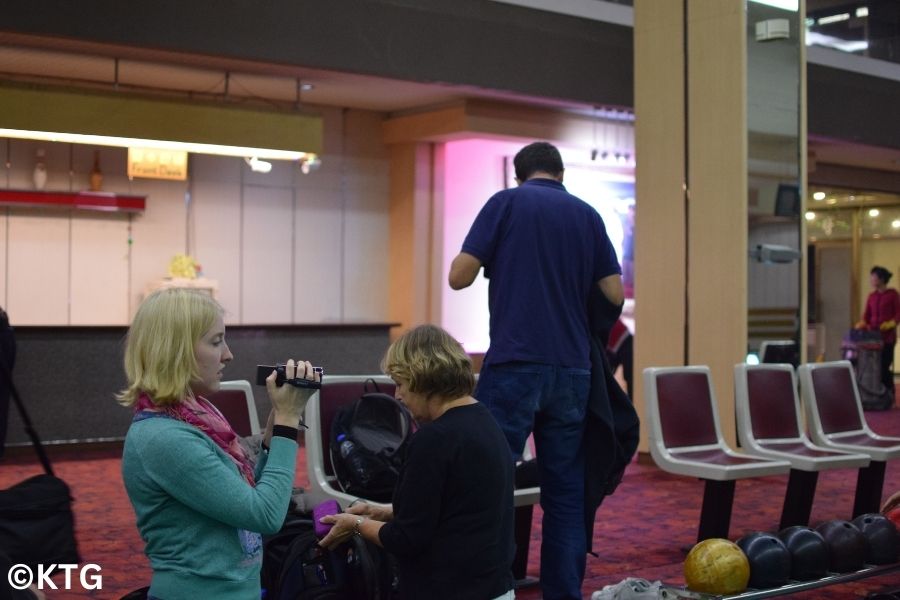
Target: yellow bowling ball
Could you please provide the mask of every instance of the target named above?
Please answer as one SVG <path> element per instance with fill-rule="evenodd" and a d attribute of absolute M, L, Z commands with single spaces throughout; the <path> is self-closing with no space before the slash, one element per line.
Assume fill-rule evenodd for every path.
<path fill-rule="evenodd" d="M 690 590 L 699 592 L 724 595 L 741 593 L 746 589 L 750 575 L 750 566 L 748 560 L 740 548 L 729 540 L 718 538 L 711 538 L 696 544 L 689 553 L 684 564 L 684 574 L 687 586 Z"/>

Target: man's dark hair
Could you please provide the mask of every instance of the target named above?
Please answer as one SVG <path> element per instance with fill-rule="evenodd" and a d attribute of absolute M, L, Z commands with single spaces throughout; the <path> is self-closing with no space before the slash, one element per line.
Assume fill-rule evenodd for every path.
<path fill-rule="evenodd" d="M 514 157 L 514 164 L 516 177 L 520 182 L 524 182 L 535 173 L 541 171 L 557 177 L 561 175 L 564 170 L 563 163 L 558 149 L 550 143 L 544 142 L 534 142 L 521 149 Z"/>
<path fill-rule="evenodd" d="M 886 285 L 887 285 L 891 278 L 893 274 L 885 268 L 880 266 L 876 266 L 871 269 L 870 274 L 876 274 L 881 281 Z"/>

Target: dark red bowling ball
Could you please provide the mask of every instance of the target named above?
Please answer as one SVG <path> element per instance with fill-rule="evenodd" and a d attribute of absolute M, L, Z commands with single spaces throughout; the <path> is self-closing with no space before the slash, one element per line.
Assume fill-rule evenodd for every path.
<path fill-rule="evenodd" d="M 827 574 L 829 558 L 828 550 L 825 540 L 819 533 L 809 527 L 797 525 L 785 528 L 778 535 L 779 539 L 784 543 L 791 556 L 791 580 L 806 581 L 822 578 Z"/>
<path fill-rule="evenodd" d="M 900 548 L 900 535 L 895 524 L 883 515 L 876 513 L 871 513 L 858 516 L 852 522 L 863 534 L 868 542 L 866 558 L 866 563 L 877 565 L 890 564 L 896 562 Z"/>
<path fill-rule="evenodd" d="M 791 571 L 791 555 L 787 547 L 777 536 L 764 532 L 753 532 L 739 539 L 736 543 L 747 557 L 750 564 L 750 579 L 747 587 L 759 589 L 768 589 L 782 586 L 789 582 Z"/>
<path fill-rule="evenodd" d="M 900 529 L 900 507 L 896 507 L 886 512 L 885 516 L 890 520 Z"/>
<path fill-rule="evenodd" d="M 865 562 L 868 544 L 865 537 L 857 527 L 848 521 L 836 519 L 822 523 L 816 529 L 825 540 L 829 555 L 829 570 L 838 573 L 847 573 L 861 569 Z"/>

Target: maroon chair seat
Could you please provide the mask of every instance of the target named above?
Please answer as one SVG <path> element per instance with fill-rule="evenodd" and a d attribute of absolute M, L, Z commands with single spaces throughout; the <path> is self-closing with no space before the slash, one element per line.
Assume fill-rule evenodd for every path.
<path fill-rule="evenodd" d="M 832 438 L 835 442 L 868 448 L 877 449 L 892 449 L 897 447 L 900 443 L 900 439 L 895 438 L 881 439 L 872 437 L 868 434 L 851 433 L 847 434 L 837 434 Z"/>
<path fill-rule="evenodd" d="M 701 478 L 706 481 L 697 541 L 713 537 L 727 538 L 730 522 L 736 479 L 786 473 L 790 467 L 789 462 L 758 458 L 737 453 L 724 442 L 719 424 L 718 413 L 708 367 L 647 368 L 643 372 L 651 455 L 658 466 L 668 472 Z"/>
<path fill-rule="evenodd" d="M 792 464 L 781 517 L 780 528 L 808 524 L 815 493 L 819 471 L 836 468 L 866 468 L 869 464 L 869 456 L 862 454 L 854 454 L 814 445 L 801 427 L 800 406 L 794 369 L 791 364 L 763 364 L 757 365 L 737 364 L 734 369 L 735 398 L 739 437 L 743 451 L 759 457 L 786 460 Z"/>
<path fill-rule="evenodd" d="M 258 434 L 261 430 L 252 390 L 249 382 L 245 380 L 238 380 L 234 381 L 223 381 L 220 385 L 220 390 L 206 397 L 223 415 L 237 434 L 243 437 Z"/>
<path fill-rule="evenodd" d="M 900 438 L 877 435 L 870 429 L 865 419 L 853 368 L 849 360 L 801 365 L 798 372 L 810 436 L 816 444 L 831 449 L 867 455 L 870 459 L 869 466 L 860 470 L 857 482 L 857 494 L 853 510 L 853 517 L 880 510 L 886 462 L 900 456 Z"/>
<path fill-rule="evenodd" d="M 825 450 L 816 448 L 812 448 L 804 444 L 797 442 L 787 442 L 767 440 L 758 440 L 760 447 L 773 452 L 788 454 L 795 456 L 807 458 L 828 458 L 833 457 L 837 454 L 842 454 L 846 456 L 846 453 L 837 453 L 833 451 Z"/>
<path fill-rule="evenodd" d="M 674 453 L 678 458 L 692 460 L 710 464 L 711 465 L 755 465 L 759 464 L 759 460 L 755 458 L 751 457 L 738 456 L 726 453 L 719 449 L 686 451 Z"/>

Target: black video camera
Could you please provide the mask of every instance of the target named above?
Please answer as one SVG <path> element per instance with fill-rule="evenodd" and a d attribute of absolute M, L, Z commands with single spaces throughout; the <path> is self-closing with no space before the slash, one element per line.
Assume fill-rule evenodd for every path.
<path fill-rule="evenodd" d="M 276 385 L 281 386 L 286 383 L 299 388 L 314 389 L 321 389 L 321 381 L 324 376 L 324 368 L 320 367 L 313 367 L 313 372 L 319 375 L 318 382 L 301 377 L 296 377 L 290 380 L 286 376 L 286 366 L 283 364 L 275 365 L 257 365 L 256 385 L 266 386 L 266 380 L 274 369 L 276 372 Z"/>

